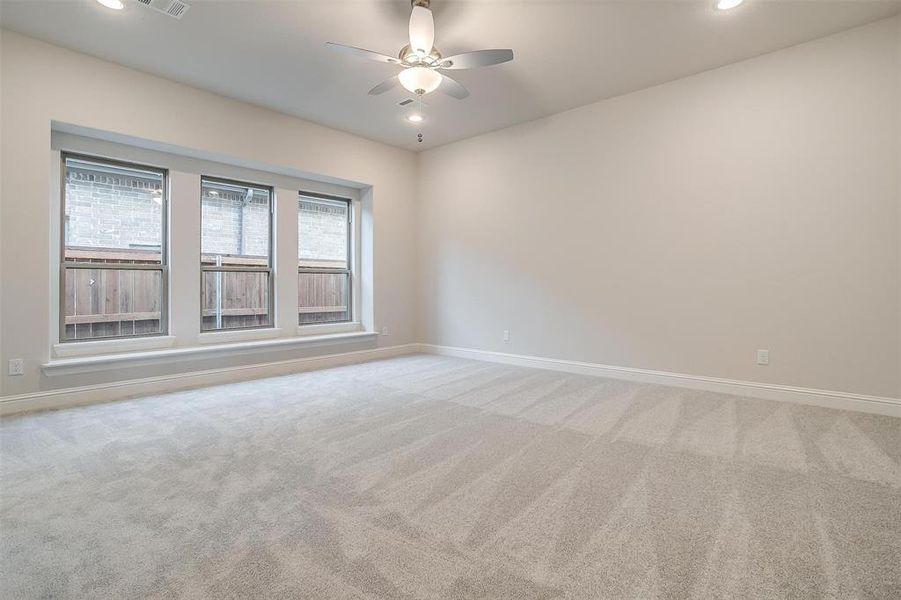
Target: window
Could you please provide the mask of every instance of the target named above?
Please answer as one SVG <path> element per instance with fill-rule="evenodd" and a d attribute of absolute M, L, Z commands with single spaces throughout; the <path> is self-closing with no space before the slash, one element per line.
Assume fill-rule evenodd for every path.
<path fill-rule="evenodd" d="M 159 335 L 167 331 L 166 289 L 168 280 L 166 253 L 167 174 L 165 170 L 63 153 L 63 211 L 60 275 L 60 342 L 69 341 Z"/>
<path fill-rule="evenodd" d="M 202 178 L 201 183 L 201 311 L 202 331 L 271 327 L 273 323 L 272 218 L 272 189 L 267 187 L 230 181 Z"/>
<path fill-rule="evenodd" d="M 352 320 L 351 227 L 351 202 L 345 199 L 301 193 L 299 198 L 298 223 L 298 313 L 300 325 L 344 322 Z"/>

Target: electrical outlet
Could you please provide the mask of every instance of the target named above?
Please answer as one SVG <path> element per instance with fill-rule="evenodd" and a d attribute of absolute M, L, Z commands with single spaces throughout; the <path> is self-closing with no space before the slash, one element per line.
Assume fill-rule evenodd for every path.
<path fill-rule="evenodd" d="M 24 360 L 20 358 L 9 360 L 8 367 L 8 374 L 11 376 L 19 376 L 24 374 Z"/>
<path fill-rule="evenodd" d="M 389 330 L 388 326 L 383 326 L 381 331 L 381 335 L 384 336 L 388 336 L 389 334 Z"/>
<path fill-rule="evenodd" d="M 510 334 L 509 330 L 503 330 L 503 341 L 505 342 L 509 342 L 510 338 Z"/>
<path fill-rule="evenodd" d="M 769 349 L 758 349 L 756 354 L 757 358 L 756 362 L 759 365 L 769 365 Z"/>

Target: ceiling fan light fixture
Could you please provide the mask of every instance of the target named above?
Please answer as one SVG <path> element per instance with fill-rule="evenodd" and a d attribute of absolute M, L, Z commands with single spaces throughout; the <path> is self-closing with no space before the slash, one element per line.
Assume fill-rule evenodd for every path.
<path fill-rule="evenodd" d="M 729 10 L 738 6 L 742 4 L 745 0 L 715 0 L 715 8 L 718 10 Z"/>
<path fill-rule="evenodd" d="M 431 53 L 434 42 L 434 22 L 431 10 L 421 5 L 413 5 L 409 26 L 410 47 L 413 53 L 421 58 L 425 58 Z"/>
<path fill-rule="evenodd" d="M 402 86 L 409 91 L 421 95 L 427 94 L 438 88 L 442 81 L 442 75 L 435 70 L 420 66 L 416 66 L 405 69 L 398 74 L 398 78 Z"/>

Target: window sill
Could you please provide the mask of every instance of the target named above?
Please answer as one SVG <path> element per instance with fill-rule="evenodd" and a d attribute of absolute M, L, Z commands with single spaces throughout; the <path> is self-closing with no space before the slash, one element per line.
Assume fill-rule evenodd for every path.
<path fill-rule="evenodd" d="M 175 336 L 147 336 L 137 338 L 84 341 L 77 341 L 54 344 L 53 349 L 54 356 L 61 358 L 80 356 L 85 356 L 167 348 L 174 346 Z"/>
<path fill-rule="evenodd" d="M 343 322 L 341 323 L 329 323 L 301 325 L 297 327 L 297 334 L 301 336 L 319 335 L 326 334 L 354 332 L 364 331 L 361 322 Z"/>
<path fill-rule="evenodd" d="M 262 340 L 184 348 L 113 354 L 52 360 L 42 366 L 42 370 L 46 376 L 70 375 L 103 371 L 120 368 L 133 368 L 143 366 L 152 366 L 176 362 L 182 363 L 188 360 L 203 360 L 230 356 L 263 353 L 288 348 L 305 348 L 375 340 L 378 336 L 373 332 L 352 332 L 323 335 Z"/>
<path fill-rule="evenodd" d="M 197 340 L 199 344 L 210 344 L 236 342 L 270 339 L 280 337 L 283 331 L 281 328 L 259 328 L 257 329 L 240 329 L 232 330 L 212 331 L 200 333 Z"/>

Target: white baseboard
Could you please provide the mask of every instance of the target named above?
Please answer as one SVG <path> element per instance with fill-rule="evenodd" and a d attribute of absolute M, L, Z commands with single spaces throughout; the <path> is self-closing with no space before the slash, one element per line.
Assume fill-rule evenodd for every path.
<path fill-rule="evenodd" d="M 901 400 L 892 398 L 692 375 L 531 356 L 435 345 L 414 343 L 366 350 L 219 369 L 199 371 L 80 387 L 53 390 L 10 396 L 0 397 L 0 415 L 99 403 L 136 396 L 170 392 L 192 388 L 281 375 L 356 363 L 420 352 L 565 372 L 701 390 L 750 397 L 892 416 L 901 417 Z"/>
<path fill-rule="evenodd" d="M 71 388 L 44 391 L 10 396 L 0 397 L 0 415 L 7 415 L 38 410 L 55 409 L 117 400 L 136 396 L 170 392 L 209 385 L 213 385 L 332 367 L 409 354 L 419 351 L 417 343 L 364 350 L 218 369 L 199 371 Z"/>
<path fill-rule="evenodd" d="M 427 344 L 417 344 L 420 352 L 486 361 L 572 373 L 701 390 L 747 397 L 804 404 L 830 408 L 901 417 L 901 399 L 746 381 L 726 379 L 582 362 Z"/>

